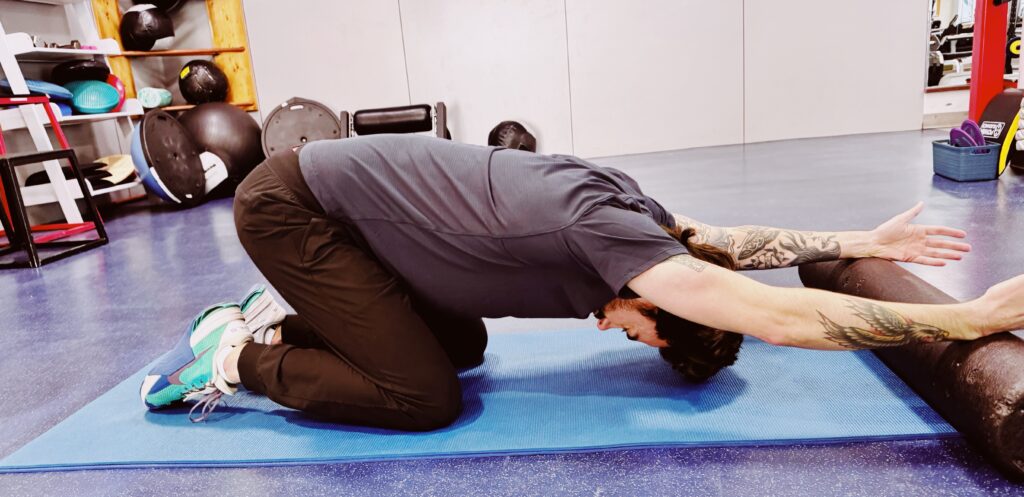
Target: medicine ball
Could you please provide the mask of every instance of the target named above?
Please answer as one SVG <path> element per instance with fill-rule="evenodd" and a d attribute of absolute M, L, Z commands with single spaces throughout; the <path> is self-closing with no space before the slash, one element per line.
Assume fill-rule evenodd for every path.
<path fill-rule="evenodd" d="M 187 102 L 196 105 L 209 102 L 222 102 L 227 99 L 228 87 L 227 77 L 223 71 L 210 61 L 202 60 L 191 60 L 180 70 L 178 83 L 180 91 Z"/>
<path fill-rule="evenodd" d="M 537 148 L 536 139 L 523 125 L 515 121 L 503 121 L 493 128 L 489 134 L 488 139 L 488 145 L 535 152 Z"/>
<path fill-rule="evenodd" d="M 183 0 L 133 0 L 133 4 L 151 4 L 167 13 L 173 12 L 181 7 L 183 3 Z"/>
<path fill-rule="evenodd" d="M 50 81 L 59 85 L 65 85 L 70 82 L 87 80 L 106 81 L 110 73 L 109 67 L 103 62 L 95 60 L 71 60 L 56 65 L 52 68 Z"/>
<path fill-rule="evenodd" d="M 216 155 L 223 160 L 227 169 L 232 189 L 265 158 L 261 144 L 261 126 L 243 110 L 231 104 L 220 102 L 212 102 L 199 105 L 181 114 L 178 120 L 189 133 L 199 147 Z"/>
<path fill-rule="evenodd" d="M 120 25 L 119 31 L 124 49 L 131 50 L 147 51 L 153 48 L 157 40 L 175 35 L 171 18 L 163 11 L 150 4 L 140 4 L 132 7 L 125 12 Z"/>

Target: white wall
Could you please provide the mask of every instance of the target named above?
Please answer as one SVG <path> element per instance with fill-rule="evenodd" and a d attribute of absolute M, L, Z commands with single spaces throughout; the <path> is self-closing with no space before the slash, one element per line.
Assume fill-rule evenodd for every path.
<path fill-rule="evenodd" d="M 409 0 L 400 2 L 411 99 L 413 103 L 433 103 L 439 99 L 448 105 L 452 138 L 461 142 L 484 144 L 491 128 L 502 120 L 518 120 L 533 129 L 542 147 L 549 152 L 573 150 L 570 123 L 569 90 L 566 66 L 565 10 L 563 0 Z"/>
<path fill-rule="evenodd" d="M 251 1 L 243 2 L 260 108 L 264 116 L 275 106 L 294 96 L 309 98 L 320 101 L 337 111 L 409 104 L 409 100 L 400 22 L 397 1 L 349 0 Z"/>
<path fill-rule="evenodd" d="M 745 7 L 745 133 L 747 142 L 916 129 L 921 127 L 930 5 L 927 0 L 841 2 L 813 0 L 774 0 L 770 2 L 748 1 Z"/>
<path fill-rule="evenodd" d="M 930 0 L 840 2 L 813 0 L 722 0 L 711 2 L 692 0 L 340 0 L 305 0 L 300 4 L 249 0 L 245 5 L 258 95 L 263 112 L 294 95 L 322 100 L 338 111 L 444 100 L 450 105 L 452 134 L 459 141 L 484 144 L 489 129 L 501 119 L 518 119 L 534 129 L 543 152 L 567 152 L 586 157 L 791 138 L 916 129 L 921 127 Z"/>
<path fill-rule="evenodd" d="M 742 0 L 663 0 L 636 2 L 616 0 L 567 0 L 567 19 L 575 154 L 591 157 L 736 143 L 743 142 L 742 71 Z"/>

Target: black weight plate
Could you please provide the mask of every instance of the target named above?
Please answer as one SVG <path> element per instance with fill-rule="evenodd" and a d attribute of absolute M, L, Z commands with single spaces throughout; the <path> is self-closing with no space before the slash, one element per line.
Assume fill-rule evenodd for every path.
<path fill-rule="evenodd" d="M 188 207 L 197 205 L 203 201 L 205 189 L 205 176 L 203 166 L 199 156 L 201 151 L 186 130 L 174 117 L 164 111 L 154 110 L 146 113 L 141 121 L 140 140 L 145 158 L 150 168 L 155 170 L 169 192 L 181 201 L 181 205 Z"/>
<path fill-rule="evenodd" d="M 300 146 L 305 143 L 320 140 L 342 138 L 342 123 L 327 106 L 315 101 L 297 97 L 293 97 L 275 108 L 269 115 L 263 124 L 261 140 L 264 153 L 268 157 L 275 153 Z"/>

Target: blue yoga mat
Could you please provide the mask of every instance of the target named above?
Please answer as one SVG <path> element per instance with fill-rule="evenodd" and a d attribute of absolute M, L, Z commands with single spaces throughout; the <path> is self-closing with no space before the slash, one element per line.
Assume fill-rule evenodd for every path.
<path fill-rule="evenodd" d="M 433 457 L 566 452 L 638 447 L 784 444 L 806 442 L 931 438 L 953 435 L 955 431 L 869 352 L 821 352 L 770 346 L 748 337 L 738 363 L 703 385 L 688 385 L 659 358 L 655 349 L 625 340 L 621 333 L 590 330 L 491 335 L 485 365 L 462 373 L 465 409 L 461 417 L 450 427 L 429 433 L 412 433 L 320 423 L 251 393 L 229 398 L 206 423 L 190 424 L 184 409 L 146 413 L 137 393 L 144 369 L 0 462 L 0 473 L 118 467 L 272 465 Z"/>

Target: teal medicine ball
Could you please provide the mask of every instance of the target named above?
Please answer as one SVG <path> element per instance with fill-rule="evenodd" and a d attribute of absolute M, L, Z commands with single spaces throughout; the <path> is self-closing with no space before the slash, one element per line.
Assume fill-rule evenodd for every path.
<path fill-rule="evenodd" d="M 120 94 L 113 86 L 103 81 L 88 80 L 68 82 L 65 87 L 73 93 L 72 104 L 75 111 L 84 114 L 90 114 L 107 113 L 114 109 L 120 103 Z"/>

